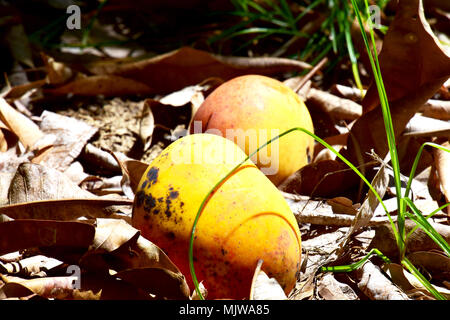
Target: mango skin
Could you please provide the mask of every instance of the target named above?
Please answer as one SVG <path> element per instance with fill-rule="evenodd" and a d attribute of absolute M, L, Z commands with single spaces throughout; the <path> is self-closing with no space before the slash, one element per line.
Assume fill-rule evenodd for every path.
<path fill-rule="evenodd" d="M 247 155 L 256 150 L 256 148 L 277 135 L 294 127 L 301 127 L 309 131 L 314 132 L 313 122 L 306 106 L 296 93 L 278 80 L 263 76 L 255 75 L 245 75 L 227 81 L 213 91 L 205 100 L 196 112 L 190 127 L 190 133 L 203 133 L 209 130 L 219 130 L 219 132 L 207 132 L 227 137 L 226 129 L 236 129 L 245 132 L 251 129 L 257 129 L 257 146 L 253 147 L 243 138 L 233 139 Z M 268 172 L 268 178 L 277 186 L 289 176 L 307 164 L 312 159 L 314 144 L 314 139 L 303 132 L 294 131 L 278 140 L 279 146 L 278 156 L 271 157 L 271 153 L 261 150 L 257 158 L 253 159 L 259 168 L 270 167 L 279 168 L 275 174 Z M 201 121 L 201 130 L 197 132 L 194 126 L 196 121 Z M 278 134 L 272 134 L 272 129 L 279 129 Z"/>
<path fill-rule="evenodd" d="M 253 275 L 258 259 L 263 259 L 262 269 L 271 277 L 275 277 L 287 294 L 293 289 L 299 272 L 301 257 L 301 237 L 297 222 L 288 205 L 279 191 L 250 160 L 243 165 L 212 194 L 201 215 L 196 228 L 194 247 L 194 264 L 198 281 L 202 281 L 208 291 L 208 299 L 248 299 Z M 191 289 L 193 285 L 189 269 L 188 254 L 190 235 L 195 217 L 202 201 L 212 187 L 247 156 L 232 142 L 217 135 L 205 134 L 194 134 L 182 138 L 172 143 L 149 165 L 138 186 L 133 207 L 132 222 L 133 226 L 140 230 L 142 235 L 162 248 L 185 276 Z M 179 161 L 180 157 L 193 160 L 195 146 L 205 157 L 203 163 L 183 163 Z M 238 160 L 232 161 L 225 161 L 227 155 L 235 154 Z"/>

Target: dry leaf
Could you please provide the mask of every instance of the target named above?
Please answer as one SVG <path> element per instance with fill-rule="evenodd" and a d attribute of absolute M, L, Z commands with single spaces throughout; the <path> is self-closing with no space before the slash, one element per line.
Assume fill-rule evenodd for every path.
<path fill-rule="evenodd" d="M 140 94 L 147 95 L 155 92 L 144 83 L 128 78 L 112 75 L 96 75 L 94 76 L 80 76 L 75 80 L 59 87 L 44 89 L 45 94 L 58 96 L 61 95 L 67 95 L 69 94 L 79 96 L 96 96 L 100 95 L 107 96 L 119 96 L 136 95 Z"/>
<path fill-rule="evenodd" d="M 287 296 L 282 288 L 275 278 L 269 278 L 265 272 L 261 268 L 264 260 L 258 260 L 258 261 L 253 278 L 249 298 L 250 296 L 250 300 L 287 300 Z"/>
<path fill-rule="evenodd" d="M 317 288 L 318 294 L 325 300 L 359 300 L 358 296 L 355 293 L 351 288 L 351 287 L 346 284 L 340 282 L 336 280 L 332 273 L 327 273 L 318 281 Z"/>
<path fill-rule="evenodd" d="M 0 98 L 0 121 L 12 132 L 17 136 L 22 144 L 27 148 L 31 148 L 43 135 L 43 134 L 39 128 L 35 123 L 25 116 L 17 111 L 8 104 L 4 98 Z"/>
<path fill-rule="evenodd" d="M 180 272 L 176 273 L 166 269 L 158 268 L 148 268 L 139 268 L 129 269 L 118 272 L 115 276 L 128 283 L 129 283 L 142 290 L 156 296 L 157 299 L 184 300 L 189 298 L 190 291 L 184 277 Z"/>
<path fill-rule="evenodd" d="M 434 149 L 435 163 L 436 169 L 439 176 L 440 183 L 442 192 L 445 196 L 446 202 L 450 202 L 450 153 L 439 149 Z M 450 144 L 448 141 L 441 146 L 450 149 Z M 450 216 L 450 207 L 447 207 L 447 212 Z"/>
<path fill-rule="evenodd" d="M 356 270 L 356 272 L 358 279 L 358 288 L 363 291 L 366 296 L 373 300 L 409 300 L 408 296 L 398 288 L 382 273 L 380 269 L 369 261 L 361 267 Z"/>
<path fill-rule="evenodd" d="M 374 215 L 376 209 L 380 203 L 378 199 L 370 189 L 357 213 L 347 234 L 345 242 L 342 247 L 346 245 L 348 240 L 350 236 L 361 228 L 369 224 Z M 378 172 L 374 178 L 371 182 L 371 184 L 380 197 L 383 199 L 387 189 L 389 181 L 389 177 L 387 172 L 385 169 L 385 164 L 383 163 L 380 168 Z"/>
<path fill-rule="evenodd" d="M 415 296 L 420 295 L 424 299 L 435 299 L 433 295 L 429 292 L 427 290 L 416 277 L 407 271 L 400 265 L 394 263 L 390 263 L 384 267 L 385 271 L 389 274 L 393 282 L 399 286 L 404 292 L 411 296 Z M 450 290 L 433 285 L 435 289 L 443 295 L 448 299 L 450 298 Z"/>
<path fill-rule="evenodd" d="M 424 251 L 419 251 L 408 254 L 408 258 L 412 264 L 419 268 L 421 270 L 425 270 L 425 273 L 429 275 L 433 281 L 442 281 L 450 279 L 450 258 L 442 252 Z"/>
<path fill-rule="evenodd" d="M 423 116 L 416 114 L 411 119 L 406 126 L 403 134 L 404 136 L 427 137 L 450 137 L 450 122 Z"/>
<path fill-rule="evenodd" d="M 211 54 L 207 52 L 187 47 L 183 47 L 177 50 L 145 60 L 128 63 L 120 63 L 116 60 L 101 62 L 85 66 L 95 76 L 81 77 L 61 87 L 46 90 L 48 93 L 60 95 L 71 93 L 78 95 L 95 95 L 102 94 L 106 96 L 115 96 L 127 94 L 135 94 L 170 93 L 192 85 L 198 84 L 206 79 L 215 77 L 227 80 L 243 74 L 261 74 L 272 75 L 290 71 L 298 71 L 310 68 L 306 63 L 290 59 L 267 57 L 256 58 L 236 57 L 227 57 Z"/>
<path fill-rule="evenodd" d="M 308 91 L 306 103 L 309 109 L 314 108 L 321 108 L 325 112 L 329 114 L 336 123 L 340 120 L 346 120 L 350 121 L 354 120 L 358 118 L 362 115 L 362 106 L 354 101 L 336 96 L 330 93 L 312 88 Z"/>
<path fill-rule="evenodd" d="M 56 138 L 51 149 L 32 160 L 46 166 L 63 171 L 67 169 L 74 160 L 81 152 L 86 144 L 93 136 L 97 131 L 97 129 L 81 121 L 74 118 L 61 115 L 48 111 L 44 111 L 41 116 L 40 129 L 47 135 L 54 135 Z"/>
<path fill-rule="evenodd" d="M 357 211 L 357 210 L 353 205 L 353 201 L 345 197 L 334 197 L 336 198 L 329 199 L 327 200 L 327 204 L 329 204 L 332 208 L 333 212 L 337 214 L 341 214 L 356 215 Z"/>
<path fill-rule="evenodd" d="M 98 197 L 87 191 L 83 190 L 74 183 L 60 171 L 36 164 L 28 163 L 22 163 L 18 168 L 12 180 L 9 188 L 8 199 L 10 204 L 24 203 L 33 201 L 57 199 L 71 199 L 75 198 L 82 199 L 93 199 Z"/>
<path fill-rule="evenodd" d="M 398 250 L 394 234 L 393 235 L 392 226 L 388 223 L 386 223 L 375 227 L 376 233 L 369 247 L 370 248 L 377 248 L 387 256 L 393 258 L 398 256 Z M 434 249 L 440 250 L 440 248 L 421 228 L 417 228 L 409 238 L 406 249 L 407 253 L 418 251 L 424 251 Z M 449 243 L 450 241 L 450 226 L 429 221 L 435 230 Z M 413 221 L 407 220 L 406 219 L 405 224 L 406 233 L 409 233 L 416 225 Z"/>
<path fill-rule="evenodd" d="M 442 120 L 450 120 L 450 101 L 435 100 L 431 99 L 430 98 L 419 110 L 424 116 Z"/>
<path fill-rule="evenodd" d="M 19 220 L 9 221 L 0 223 L 0 233 L 2 236 L 2 240 L 0 243 L 0 255 L 22 249 L 37 247 L 62 246 L 83 248 L 87 248 L 92 242 L 94 236 L 95 230 L 93 226 L 89 224 L 80 222 L 59 221 L 37 220 L 32 220 L 23 219 Z"/>
<path fill-rule="evenodd" d="M 118 211 L 116 206 L 132 206 L 132 200 L 98 199 L 62 199 L 60 200 L 48 200 L 36 201 L 24 203 L 8 205 L 0 207 L 0 214 L 4 214 L 14 219 L 24 219 L 28 218 L 37 219 L 62 220 L 73 220 L 82 217 L 112 217 Z M 124 218 L 118 215 L 117 217 Z"/>
<path fill-rule="evenodd" d="M 59 260 L 41 255 L 31 256 L 31 257 L 12 262 L 4 263 L 0 262 L 0 271 L 5 273 L 21 275 L 29 277 L 30 276 L 35 276 L 39 274 L 45 274 L 45 272 L 63 264 L 63 262 Z"/>
<path fill-rule="evenodd" d="M 30 279 L 26 279 L 10 276 L 1 276 L 2 280 L 5 281 L 5 285 L 0 289 L 6 297 L 22 297 L 30 294 L 29 291 L 42 297 L 48 298 L 65 299 L 71 298 L 74 288 L 73 282 L 78 279 L 74 276 L 56 277 L 50 277 Z"/>

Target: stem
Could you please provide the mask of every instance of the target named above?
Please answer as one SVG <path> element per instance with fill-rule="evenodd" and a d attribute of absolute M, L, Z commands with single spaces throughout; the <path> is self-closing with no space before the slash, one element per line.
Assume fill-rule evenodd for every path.
<path fill-rule="evenodd" d="M 381 258 L 385 263 L 391 263 L 390 259 L 381 253 L 378 249 L 374 248 L 373 248 L 366 256 L 359 261 L 349 265 L 341 266 L 333 266 L 321 267 L 320 270 L 322 272 L 350 272 L 355 270 L 362 266 L 373 254 L 375 254 Z"/>

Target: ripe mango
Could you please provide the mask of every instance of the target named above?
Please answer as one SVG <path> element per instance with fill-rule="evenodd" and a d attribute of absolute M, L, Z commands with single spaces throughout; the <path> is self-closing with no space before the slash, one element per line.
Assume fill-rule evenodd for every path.
<path fill-rule="evenodd" d="M 214 90 L 205 100 L 196 112 L 190 127 L 190 133 L 211 133 L 221 135 L 233 141 L 245 151 L 247 155 L 253 152 L 262 144 L 289 129 L 296 127 L 301 127 L 313 132 L 313 123 L 307 107 L 295 92 L 278 80 L 263 76 L 255 75 L 246 75 L 229 80 Z M 303 132 L 295 131 L 274 142 L 265 149 L 261 149 L 253 160 L 275 185 L 279 185 L 282 181 L 308 163 L 312 157 L 314 144 L 313 138 Z"/>
<path fill-rule="evenodd" d="M 202 281 L 208 292 L 208 299 L 228 298 L 235 299 L 249 298 L 251 283 L 258 259 L 263 259 L 262 269 L 270 276 L 276 278 L 287 294 L 295 284 L 300 265 L 301 253 L 301 235 L 295 218 L 283 196 L 263 173 L 249 160 L 240 167 L 212 193 L 201 214 L 196 227 L 194 245 L 194 264 L 198 281 Z M 217 135 L 207 134 L 193 134 L 182 138 L 169 145 L 149 166 L 140 181 L 133 205 L 132 224 L 141 231 L 142 235 L 162 248 L 185 276 L 191 289 L 193 285 L 190 273 L 188 256 L 190 236 L 195 218 L 202 202 L 210 190 L 238 164 L 246 158 L 245 153 L 231 141 Z"/>

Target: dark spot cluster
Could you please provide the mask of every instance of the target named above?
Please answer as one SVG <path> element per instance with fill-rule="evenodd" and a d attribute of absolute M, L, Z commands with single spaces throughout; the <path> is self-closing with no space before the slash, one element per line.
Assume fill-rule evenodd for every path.
<path fill-rule="evenodd" d="M 158 178 L 159 169 L 155 167 L 153 167 L 149 169 L 147 173 L 147 178 L 145 182 L 144 183 L 143 187 L 144 189 L 147 185 L 148 182 L 149 186 L 150 186 L 156 183 Z"/>
<path fill-rule="evenodd" d="M 148 189 L 145 192 L 145 187 L 153 184 L 157 180 L 158 172 L 156 168 L 149 169 L 147 176 L 147 180 L 143 184 L 141 190 L 136 193 L 135 199 L 135 203 L 136 207 L 143 207 L 146 213 L 144 217 L 145 219 L 149 219 L 149 215 L 152 214 L 156 215 L 162 212 L 167 219 L 172 219 L 174 223 L 179 223 L 182 219 L 182 217 L 184 202 L 179 200 L 179 191 L 174 189 L 174 187 L 169 185 L 169 188 L 165 196 L 156 198 L 150 193 Z M 173 215 L 173 213 L 178 211 L 173 207 L 178 204 L 180 213 L 181 214 Z"/>

